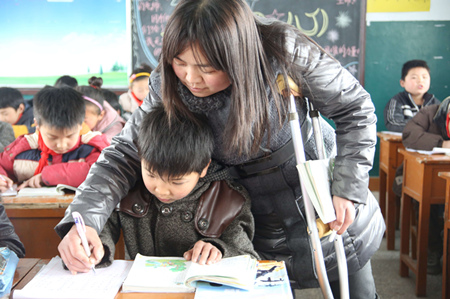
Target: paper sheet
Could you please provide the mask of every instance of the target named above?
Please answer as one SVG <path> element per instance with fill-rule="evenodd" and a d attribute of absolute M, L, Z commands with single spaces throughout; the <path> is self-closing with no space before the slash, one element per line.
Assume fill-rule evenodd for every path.
<path fill-rule="evenodd" d="M 98 298 L 114 298 L 118 292 L 132 265 L 133 261 L 115 260 L 112 265 L 106 268 L 97 269 L 95 274 L 92 270 L 88 273 L 80 273 L 73 275 L 67 270 L 63 270 L 62 261 L 60 257 L 55 257 L 21 290 L 14 291 L 14 298 L 30 299 L 33 298 L 71 298 L 75 299 Z"/>

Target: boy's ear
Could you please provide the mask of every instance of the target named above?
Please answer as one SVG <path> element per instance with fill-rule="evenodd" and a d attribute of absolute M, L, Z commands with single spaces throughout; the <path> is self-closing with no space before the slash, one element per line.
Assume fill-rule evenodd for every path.
<path fill-rule="evenodd" d="M 404 88 L 405 82 L 402 78 L 400 81 L 400 86 Z"/>
<path fill-rule="evenodd" d="M 207 173 L 207 171 L 210 165 L 211 161 L 211 159 L 206 166 L 202 171 L 200 175 L 200 178 L 203 178 Z"/>
<path fill-rule="evenodd" d="M 19 106 L 17 110 L 17 111 L 19 114 L 24 112 L 25 108 L 25 106 L 22 102 L 20 105 L 19 103 Z"/>
<path fill-rule="evenodd" d="M 39 124 L 38 126 L 37 122 L 35 118 L 33 119 L 34 121 L 34 125 L 36 128 L 36 130 L 39 130 Z"/>

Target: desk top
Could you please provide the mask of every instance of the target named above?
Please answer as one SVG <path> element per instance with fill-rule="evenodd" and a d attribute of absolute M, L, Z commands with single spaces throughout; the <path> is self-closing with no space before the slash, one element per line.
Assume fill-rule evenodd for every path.
<path fill-rule="evenodd" d="M 416 159 L 417 162 L 422 164 L 449 164 L 450 162 L 450 156 L 443 154 L 431 154 L 433 155 L 426 154 L 422 154 L 417 152 L 409 151 L 405 149 L 401 148 L 402 149 L 398 149 L 399 153 L 403 154 L 405 158 L 409 157 L 410 158 Z"/>
<path fill-rule="evenodd" d="M 439 172 L 439 177 L 442 177 L 444 179 L 450 180 L 450 172 Z"/>
<path fill-rule="evenodd" d="M 397 142 L 402 142 L 402 136 L 400 135 L 391 134 L 386 132 L 377 132 L 377 135 L 380 139 L 388 141 Z"/>
<path fill-rule="evenodd" d="M 74 198 L 74 194 L 67 194 L 69 195 L 53 196 L 36 196 L 30 197 L 6 196 L 0 198 L 0 202 L 4 205 L 6 209 L 11 208 L 41 209 L 44 208 L 52 209 L 57 208 L 67 208 Z"/>

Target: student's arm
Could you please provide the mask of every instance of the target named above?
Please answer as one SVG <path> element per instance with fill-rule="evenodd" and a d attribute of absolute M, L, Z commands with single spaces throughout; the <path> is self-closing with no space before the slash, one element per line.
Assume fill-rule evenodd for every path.
<path fill-rule="evenodd" d="M 115 250 L 115 246 L 118 241 L 120 236 L 121 230 L 120 222 L 118 212 L 114 211 L 111 215 L 104 227 L 100 235 L 101 242 L 102 242 L 105 254 L 104 254 L 103 258 L 98 265 L 98 267 L 107 267 L 111 265 L 114 260 Z"/>
<path fill-rule="evenodd" d="M 402 132 L 406 124 L 410 118 L 406 119 L 403 113 L 403 108 L 402 110 L 401 105 L 397 99 L 393 98 L 386 104 L 384 111 L 384 117 L 386 129 L 389 131 L 396 132 Z"/>
<path fill-rule="evenodd" d="M 45 166 L 41 172 L 42 176 L 42 180 L 45 185 L 53 186 L 59 184 L 65 184 L 70 186 L 77 187 L 85 180 L 89 171 L 91 167 L 97 160 L 101 153 L 97 148 L 93 148 L 91 153 L 86 158 L 84 162 L 78 162 L 60 163 L 52 165 Z"/>
<path fill-rule="evenodd" d="M 224 258 L 226 257 L 249 254 L 257 259 L 260 258 L 254 249 L 252 242 L 254 234 L 254 221 L 250 206 L 250 201 L 248 198 L 243 206 L 241 211 L 237 217 L 232 221 L 219 238 L 202 238 L 202 241 L 210 243 L 216 247 L 221 251 Z"/>
<path fill-rule="evenodd" d="M 436 125 L 434 124 L 433 119 L 438 107 L 437 105 L 423 107 L 407 124 L 404 129 L 402 136 L 402 140 L 405 147 L 420 150 L 431 150 L 435 147 L 442 147 L 443 139 Z"/>

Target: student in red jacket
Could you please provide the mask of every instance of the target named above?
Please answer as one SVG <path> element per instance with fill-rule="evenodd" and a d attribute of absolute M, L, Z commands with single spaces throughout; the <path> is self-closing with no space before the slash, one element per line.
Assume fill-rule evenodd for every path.
<path fill-rule="evenodd" d="M 77 187 L 83 182 L 91 166 L 97 159 L 101 152 L 108 144 L 106 138 L 99 132 L 88 132 L 81 135 L 82 124 L 85 116 L 85 101 L 80 93 L 71 88 L 65 87 L 61 88 L 45 87 L 33 98 L 34 112 L 37 128 L 35 133 L 21 136 L 5 148 L 4 152 L 0 154 L 0 176 L 4 179 L 0 180 L 0 191 L 4 191 L 12 185 L 14 181 L 21 183 L 19 189 L 26 187 L 40 187 L 44 185 L 56 185 L 61 183 Z"/>

